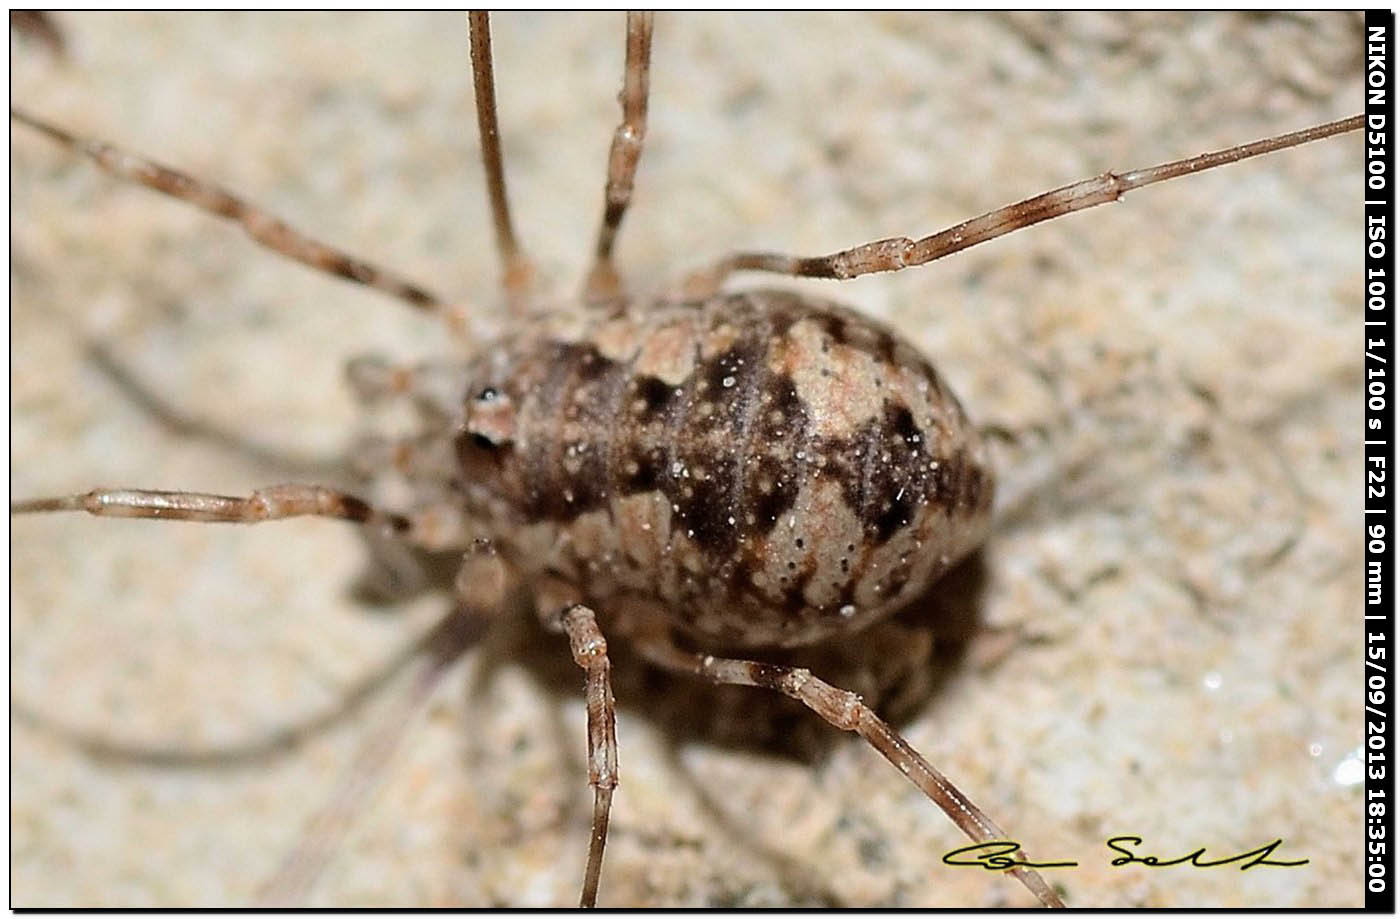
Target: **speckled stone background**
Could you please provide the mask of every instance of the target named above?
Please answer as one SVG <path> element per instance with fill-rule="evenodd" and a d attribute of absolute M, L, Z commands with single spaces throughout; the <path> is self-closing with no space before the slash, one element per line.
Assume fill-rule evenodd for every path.
<path fill-rule="evenodd" d="M 902 275 L 807 286 L 885 317 L 934 357 L 976 418 L 1017 435 L 999 450 L 1005 513 L 983 554 L 930 603 L 936 653 L 915 669 L 902 725 L 909 738 L 1038 857 L 1079 861 L 1052 878 L 1080 906 L 1357 906 L 1361 903 L 1360 736 L 1360 141 L 1354 134 L 1160 187 Z M 1001 204 L 1112 168 L 1132 168 L 1341 117 L 1360 108 L 1361 27 L 1356 17 L 1034 16 L 660 16 L 657 25 L 650 133 L 619 259 L 638 290 L 737 245 L 819 253 L 887 235 L 929 232 Z M 12 901 L 16 906 L 242 904 L 290 850 L 402 679 L 287 752 L 152 766 L 140 752 L 245 748 L 336 706 L 446 609 L 441 592 L 379 609 L 351 593 L 365 553 L 350 527 L 313 519 L 247 529 L 56 516 L 12 521 Z M 12 488 L 23 497 L 109 484 L 244 492 L 259 484 L 309 476 L 347 445 L 360 417 L 341 378 L 344 360 L 367 349 L 416 358 L 450 346 L 438 327 L 390 301 L 267 255 L 215 220 L 110 178 L 23 129 L 12 129 Z M 461 16 L 62 15 L 71 50 L 63 64 L 12 38 L 14 98 L 36 112 L 227 184 L 306 229 L 493 311 L 497 276 L 478 159 Z M 939 862 L 962 839 L 946 818 L 865 746 L 789 714 L 646 673 L 617 648 L 621 772 L 600 902 L 617 905 L 1000 905 L 1030 900 L 1012 880 Z M 443 684 L 309 897 L 318 905 L 570 904 L 576 900 L 589 830 L 580 681 L 562 643 L 521 618 L 504 622 Z M 575 289 L 593 236 L 623 57 L 620 16 L 500 17 L 495 44 L 510 188 L 524 242 L 563 291 Z M 1283 838 L 1278 857 L 1311 859 L 1294 869 L 1110 867 L 1105 838 L 1143 836 L 1151 853 L 1234 853 Z M 182 417 L 235 435 L 230 443 L 163 422 L 137 396 L 145 389 Z M 728 712 L 729 725 L 691 723 L 706 708 Z"/>

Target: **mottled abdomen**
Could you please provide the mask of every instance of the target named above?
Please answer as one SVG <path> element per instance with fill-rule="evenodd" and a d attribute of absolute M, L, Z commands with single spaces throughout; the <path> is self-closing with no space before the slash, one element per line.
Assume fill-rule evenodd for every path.
<path fill-rule="evenodd" d="M 699 304 L 663 305 L 615 316 L 541 322 L 480 359 L 458 449 L 491 532 L 522 559 L 575 581 L 601 608 L 622 593 L 653 601 L 679 626 L 727 645 L 800 645 L 860 627 L 906 604 L 982 540 L 994 488 L 985 447 L 950 391 L 920 354 L 879 324 L 835 305 L 785 292 L 761 291 L 721 296 Z"/>

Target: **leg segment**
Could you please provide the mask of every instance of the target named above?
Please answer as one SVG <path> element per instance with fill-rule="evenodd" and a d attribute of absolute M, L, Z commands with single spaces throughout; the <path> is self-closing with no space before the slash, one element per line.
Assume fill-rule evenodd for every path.
<path fill-rule="evenodd" d="M 1034 224 L 1102 204 L 1118 201 L 1126 191 L 1362 128 L 1360 115 L 1243 145 L 1119 174 L 1110 172 L 1033 197 L 974 218 L 917 241 L 904 237 L 882 239 L 823 257 L 796 257 L 771 253 L 749 252 L 735 253 L 702 270 L 689 275 L 681 285 L 686 296 L 706 297 L 717 291 L 727 277 L 735 271 L 762 271 L 797 276 L 843 280 L 871 273 L 891 271 L 921 265 Z"/>
<path fill-rule="evenodd" d="M 250 237 L 266 248 L 318 270 L 385 292 L 421 309 L 436 310 L 442 305 L 440 299 L 425 289 L 356 257 L 318 241 L 296 230 L 267 212 L 241 199 L 217 185 L 202 181 L 150 160 L 133 155 L 100 141 L 81 138 L 13 107 L 10 114 L 14 121 L 28 126 L 77 153 L 89 157 L 108 173 L 185 201 L 205 211 L 240 224 Z"/>
<path fill-rule="evenodd" d="M 362 479 L 372 479 L 391 470 L 419 487 L 424 491 L 423 499 L 411 502 L 418 505 L 427 500 L 451 500 L 449 484 L 461 471 L 450 446 L 441 435 L 430 432 L 402 438 L 367 436 L 356 440 L 350 467 Z"/>
<path fill-rule="evenodd" d="M 589 784 L 594 788 L 594 810 L 587 865 L 579 905 L 584 908 L 595 907 L 613 792 L 618 782 L 615 713 L 606 643 L 598 627 L 594 611 L 576 602 L 559 612 L 552 606 L 542 606 L 541 613 L 547 627 L 564 632 L 568 637 L 574 661 L 586 672 L 586 701 L 588 717 L 588 754 Z"/>
<path fill-rule="evenodd" d="M 626 57 L 624 87 L 622 92 L 623 120 L 615 131 L 610 151 L 605 197 L 605 208 L 599 232 L 594 261 L 585 287 L 585 300 L 591 303 L 606 302 L 616 299 L 621 293 L 620 281 L 612 261 L 612 252 L 617 233 L 631 197 L 636 169 L 642 152 L 645 137 L 653 14 L 649 12 L 628 12 L 627 17 Z"/>
<path fill-rule="evenodd" d="M 43 44 L 52 57 L 62 59 L 66 54 L 66 42 L 62 31 L 48 12 L 37 10 L 13 10 L 8 14 L 11 30 L 34 39 Z"/>
<path fill-rule="evenodd" d="M 218 523 L 255 523 L 301 516 L 322 516 L 352 521 L 412 543 L 418 542 L 422 525 L 410 517 L 380 510 L 359 498 L 339 490 L 317 485 L 285 484 L 256 490 L 246 498 L 203 493 L 128 489 L 97 489 L 86 493 L 12 502 L 11 514 L 65 511 L 85 511 L 95 516 L 160 519 Z"/>
<path fill-rule="evenodd" d="M 87 493 L 11 502 L 11 514 L 65 511 L 85 511 L 95 516 L 179 520 L 209 523 L 257 523 L 303 516 L 338 518 L 361 524 L 379 537 L 437 552 L 462 542 L 463 522 L 450 505 L 428 505 L 408 515 L 381 510 L 358 497 L 336 489 L 318 485 L 284 484 L 255 490 L 247 498 L 191 492 L 126 489 L 96 489 Z"/>
<path fill-rule="evenodd" d="M 504 287 L 508 298 L 514 304 L 521 304 L 532 283 L 533 266 L 518 246 L 510 216 L 505 184 L 497 117 L 490 35 L 489 16 L 484 12 L 471 12 L 469 16 L 469 38 L 477 119 L 483 159 L 497 242 L 504 273 Z"/>
<path fill-rule="evenodd" d="M 661 668 L 708 678 L 716 683 L 754 686 L 777 690 L 801 702 L 837 728 L 858 733 L 937 804 L 974 842 L 982 843 L 1010 838 L 905 740 L 861 701 L 860 697 L 827 684 L 804 669 L 691 653 L 677 647 L 668 634 L 658 629 L 635 636 L 636 649 L 648 660 Z M 1029 868 L 1019 867 L 1009 869 L 1045 906 L 1064 907 L 1063 902 L 1038 873 Z"/>
<path fill-rule="evenodd" d="M 412 364 L 396 364 L 376 355 L 362 355 L 351 359 L 346 368 L 347 378 L 361 404 L 370 405 L 392 398 L 408 397 L 423 411 L 437 419 L 451 419 L 460 412 L 468 379 L 467 367 L 464 362 L 445 361 L 423 362 Z"/>

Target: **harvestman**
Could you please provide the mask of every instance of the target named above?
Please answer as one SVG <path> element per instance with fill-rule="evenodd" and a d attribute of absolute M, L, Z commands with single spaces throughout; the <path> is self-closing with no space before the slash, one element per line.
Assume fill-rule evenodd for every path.
<path fill-rule="evenodd" d="M 922 264 L 1034 223 L 1118 199 L 1125 191 L 1361 127 L 1359 117 L 1126 174 L 1100 176 L 1003 208 L 921 240 L 886 239 L 815 259 L 761 253 L 735 253 L 688 275 L 667 296 L 688 301 L 716 298 L 728 276 L 737 271 L 766 271 L 798 276 L 844 278 Z M 440 506 L 407 515 L 380 510 L 354 496 L 320 486 L 288 485 L 262 489 L 245 498 L 179 492 L 108 490 L 14 503 L 12 513 L 81 509 L 100 516 L 156 517 L 213 522 L 251 522 L 303 515 L 340 517 L 422 547 L 440 548 L 463 540 Z M 857 699 L 801 671 L 690 653 L 673 644 L 667 634 L 624 622 L 616 627 L 631 636 L 641 654 L 661 667 L 726 682 L 776 688 L 803 702 L 836 726 L 861 734 L 947 812 L 972 839 L 982 841 L 1006 835 Z M 442 300 L 424 288 L 307 237 L 225 191 L 98 142 L 85 140 L 14 108 L 12 118 L 95 160 L 108 171 L 239 222 L 262 245 L 319 269 L 379 289 L 425 311 L 446 313 Z M 645 132 L 651 16 L 629 15 L 623 122 L 616 132 L 609 161 L 605 211 L 583 299 L 593 309 L 617 309 L 629 302 L 611 260 L 614 240 L 627 206 Z M 581 901 L 590 906 L 596 897 L 617 759 L 606 647 L 593 610 L 582 603 L 541 603 L 542 616 L 567 634 L 575 660 L 587 673 L 590 784 L 595 788 L 594 828 Z M 489 37 L 485 15 L 473 15 L 471 37 L 473 72 L 488 187 L 509 302 L 530 303 L 532 268 L 515 240 L 507 205 L 495 119 Z M 505 591 L 505 561 L 490 547 L 471 550 L 459 580 L 459 600 L 485 613 Z M 396 368 L 362 362 L 355 375 L 370 399 L 396 394 L 431 399 L 432 368 Z M 1013 872 L 1047 905 L 1059 905 L 1058 896 L 1031 870 Z M 428 668 L 422 692 L 443 668 Z"/>

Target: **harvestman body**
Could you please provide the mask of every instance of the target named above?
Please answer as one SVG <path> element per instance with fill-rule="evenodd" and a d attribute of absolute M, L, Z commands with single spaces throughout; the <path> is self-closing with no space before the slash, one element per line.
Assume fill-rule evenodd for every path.
<path fill-rule="evenodd" d="M 12 512 L 86 510 L 97 515 L 250 522 L 307 514 L 340 517 L 419 546 L 467 553 L 458 581 L 460 601 L 477 612 L 490 613 L 517 584 L 532 580 L 542 619 L 567 635 L 574 658 L 587 674 L 590 782 L 595 788 L 594 830 L 581 902 L 595 902 L 618 763 L 605 634 L 625 636 L 657 666 L 716 680 L 774 688 L 798 699 L 838 727 L 860 733 L 934 800 L 975 841 L 1005 838 L 1003 832 L 858 699 L 801 670 L 691 652 L 671 638 L 675 629 L 702 648 L 806 645 L 856 631 L 903 606 L 982 540 L 989 518 L 993 480 L 981 439 L 928 361 L 886 328 L 838 306 L 773 290 L 726 295 L 722 286 L 730 273 L 749 269 L 837 279 L 921 264 L 1039 221 L 1116 199 L 1133 188 L 1357 128 L 1356 118 L 1146 170 L 1102 176 L 985 215 L 922 240 L 888 239 L 817 259 L 741 252 L 694 273 L 654 300 L 626 296 L 610 259 L 645 136 L 650 16 L 629 15 L 623 122 L 613 139 L 602 227 L 580 314 L 531 318 L 495 346 L 456 366 L 391 367 L 357 362 L 352 377 L 367 398 L 408 398 L 421 409 L 421 435 L 384 447 L 383 460 L 416 485 L 422 506 L 409 515 L 384 512 L 351 495 L 319 486 L 279 485 L 242 498 L 174 492 L 113 490 L 15 503 Z M 255 239 L 274 250 L 436 312 L 442 301 L 421 287 L 309 239 L 220 189 L 12 111 L 12 117 L 89 156 L 107 169 L 242 223 Z M 505 198 L 485 16 L 473 16 L 471 41 L 480 130 L 509 301 L 529 305 L 532 269 L 515 242 Z M 1048 906 L 1060 900 L 1034 870 L 1013 872 Z"/>

